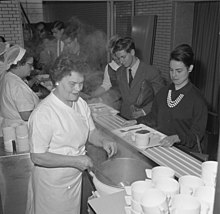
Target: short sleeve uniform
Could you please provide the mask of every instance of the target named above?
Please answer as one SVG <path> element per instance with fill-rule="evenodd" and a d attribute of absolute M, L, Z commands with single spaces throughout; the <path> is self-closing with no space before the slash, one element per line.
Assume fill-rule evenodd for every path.
<path fill-rule="evenodd" d="M 65 155 L 76 156 L 85 154 L 85 145 L 90 131 L 92 131 L 95 127 L 91 115 L 90 109 L 84 100 L 80 98 L 74 104 L 72 108 L 65 104 L 52 93 L 42 101 L 32 114 L 28 122 L 30 139 L 31 153 L 41 153 L 48 152 Z M 51 213 L 56 214 L 62 213 L 67 214 L 74 213 L 79 214 L 80 210 L 81 182 L 81 172 L 75 168 L 47 168 L 35 166 L 32 172 L 32 187 L 28 190 L 32 190 L 34 195 L 35 200 L 28 203 L 31 207 L 29 213 L 34 214 L 38 214 L 42 213 L 47 214 Z M 37 189 L 39 191 L 33 191 L 33 189 Z"/>
<path fill-rule="evenodd" d="M 31 89 L 21 78 L 14 74 L 8 71 L 2 79 L 0 89 L 1 87 L 0 96 L 0 109 L 1 115 L 4 119 L 3 123 L 3 127 L 8 126 L 14 123 L 22 123 L 23 121 L 19 113 L 20 112 L 28 111 L 32 111 L 38 104 L 39 103 L 39 99 L 37 96 Z"/>

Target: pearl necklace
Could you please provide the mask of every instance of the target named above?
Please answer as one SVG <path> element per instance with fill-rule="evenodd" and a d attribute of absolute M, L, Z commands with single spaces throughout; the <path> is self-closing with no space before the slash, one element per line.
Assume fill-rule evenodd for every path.
<path fill-rule="evenodd" d="M 167 103 L 168 107 L 172 108 L 178 105 L 179 102 L 183 99 L 184 95 L 185 94 L 181 94 L 173 101 L 172 102 L 171 95 L 172 91 L 170 90 L 169 89 L 167 99 Z"/>

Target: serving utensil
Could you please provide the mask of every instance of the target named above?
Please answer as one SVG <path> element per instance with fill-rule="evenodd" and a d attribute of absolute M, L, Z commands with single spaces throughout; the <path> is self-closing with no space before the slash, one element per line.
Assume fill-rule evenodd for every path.
<path fill-rule="evenodd" d="M 132 128 L 125 130 L 120 130 L 121 133 L 122 131 L 122 133 L 131 131 L 135 130 L 142 129 L 142 127 L 135 127 L 137 128 Z"/>

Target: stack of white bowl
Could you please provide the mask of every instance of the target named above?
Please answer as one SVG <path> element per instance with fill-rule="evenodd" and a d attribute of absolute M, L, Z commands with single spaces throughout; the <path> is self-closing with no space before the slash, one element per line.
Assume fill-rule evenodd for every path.
<path fill-rule="evenodd" d="M 18 126 L 17 125 L 15 129 L 16 133 L 16 148 L 17 152 L 28 152 L 29 150 L 29 141 L 28 132 L 28 128 L 26 124 L 22 124 Z"/>

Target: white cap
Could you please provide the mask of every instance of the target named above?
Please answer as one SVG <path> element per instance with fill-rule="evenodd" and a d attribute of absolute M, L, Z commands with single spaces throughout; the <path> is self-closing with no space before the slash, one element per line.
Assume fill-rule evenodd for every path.
<path fill-rule="evenodd" d="M 16 65 L 18 61 L 20 61 L 24 55 L 26 51 L 26 50 L 18 45 L 15 45 L 11 47 L 5 52 L 5 61 L 7 65 L 8 69 L 12 64 L 15 64 Z"/>

